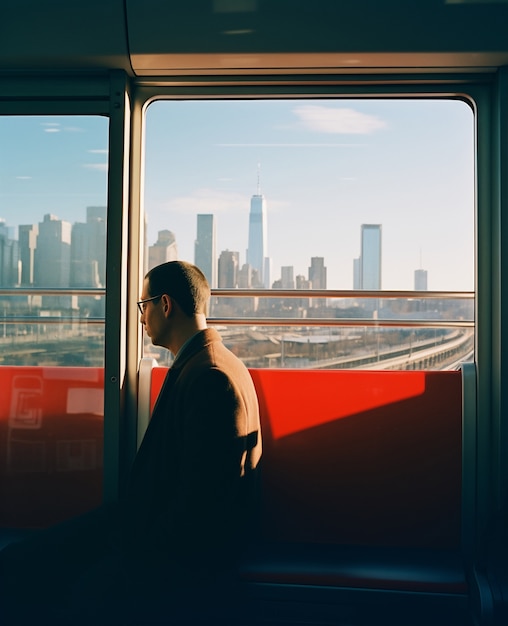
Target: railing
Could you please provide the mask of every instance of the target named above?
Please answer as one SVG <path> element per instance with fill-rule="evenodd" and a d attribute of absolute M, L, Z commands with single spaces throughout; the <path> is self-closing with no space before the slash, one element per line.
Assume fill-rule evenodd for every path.
<path fill-rule="evenodd" d="M 403 317 L 381 318 L 375 316 L 365 317 L 273 317 L 259 316 L 209 317 L 208 322 L 213 325 L 250 326 L 322 326 L 403 327 L 474 328 L 474 320 L 430 318 L 407 318 Z M 346 299 L 353 300 L 376 299 L 381 301 L 390 300 L 473 300 L 475 294 L 471 291 L 428 291 L 344 290 L 296 290 L 274 289 L 212 289 L 212 298 L 251 298 L 274 299 Z M 7 315 L 5 307 L 0 307 L 0 323 L 5 324 L 30 323 L 43 323 L 47 324 L 72 323 L 103 324 L 104 317 L 62 316 Z M 19 288 L 9 289 L 1 288 L 0 296 L 17 296 L 21 295 L 34 296 L 105 296 L 104 288 L 80 289 L 54 288 L 50 289 L 34 288 Z"/>
<path fill-rule="evenodd" d="M 387 300 L 474 300 L 475 294 L 471 291 L 456 291 L 452 292 L 436 291 L 334 290 L 295 290 L 273 289 L 212 289 L 212 298 L 252 298 L 275 299 L 344 299 L 355 300 L 374 299 L 382 301 Z M 208 323 L 216 325 L 257 326 L 331 326 L 392 327 L 413 327 L 474 328 L 474 320 L 453 319 L 403 318 L 405 317 L 380 318 L 376 316 L 366 317 L 270 317 L 261 315 L 253 317 L 208 317 Z"/>
<path fill-rule="evenodd" d="M 105 295 L 106 290 L 102 288 L 39 288 L 31 287 L 33 288 L 0 288 L 0 296 L 35 295 L 53 295 L 57 296 L 66 295 L 88 296 Z"/>
<path fill-rule="evenodd" d="M 6 315 L 6 308 L 0 305 L 0 324 L 74 324 L 78 323 L 97 324 L 104 324 L 104 317 L 74 316 Z M 86 288 L 81 289 L 59 288 L 0 288 L 0 297 L 5 296 L 11 297 L 18 296 L 85 296 L 96 297 L 105 295 L 105 288 Z"/>

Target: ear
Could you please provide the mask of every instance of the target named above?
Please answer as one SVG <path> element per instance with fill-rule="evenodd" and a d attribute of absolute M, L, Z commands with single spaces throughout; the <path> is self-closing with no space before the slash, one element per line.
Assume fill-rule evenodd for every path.
<path fill-rule="evenodd" d="M 166 294 L 164 294 L 161 299 L 164 313 L 166 317 L 168 317 L 172 314 L 173 308 L 173 303 L 170 297 Z"/>

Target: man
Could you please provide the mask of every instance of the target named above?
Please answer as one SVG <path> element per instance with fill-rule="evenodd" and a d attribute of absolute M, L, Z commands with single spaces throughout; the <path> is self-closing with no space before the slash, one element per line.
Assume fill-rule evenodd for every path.
<path fill-rule="evenodd" d="M 99 510 L 42 533 L 30 541 L 8 547 L 0 555 L 0 602 L 9 609 L 8 618 L 17 624 L 138 624 L 141 619 L 161 620 L 164 624 L 180 623 L 178 614 L 190 624 L 195 613 L 200 625 L 207 616 L 206 603 L 219 597 L 219 591 L 234 581 L 235 565 L 256 527 L 256 475 L 262 448 L 257 397 L 248 370 L 223 344 L 217 331 L 207 328 L 206 315 L 210 289 L 200 269 L 186 262 L 174 261 L 153 268 L 145 278 L 139 305 L 142 325 L 154 344 L 168 349 L 176 356 L 163 384 L 148 428 L 134 462 L 126 492 L 118 507 Z"/>
<path fill-rule="evenodd" d="M 146 433 L 134 463 L 125 504 L 125 536 L 135 558 L 155 564 L 175 563 L 178 578 L 199 579 L 215 571 L 230 568 L 250 535 L 255 505 L 256 471 L 261 455 L 261 439 L 257 396 L 249 373 L 243 363 L 226 348 L 216 330 L 207 328 L 206 313 L 210 292 L 206 278 L 196 266 L 180 261 L 173 261 L 155 267 L 146 275 L 140 303 L 141 321 L 153 344 L 165 347 L 176 356 L 164 382 Z"/>

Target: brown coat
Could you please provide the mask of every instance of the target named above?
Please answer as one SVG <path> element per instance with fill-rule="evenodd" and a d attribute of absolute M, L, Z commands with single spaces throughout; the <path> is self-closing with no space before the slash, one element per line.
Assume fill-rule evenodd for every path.
<path fill-rule="evenodd" d="M 205 329 L 193 337 L 180 354 L 166 377 L 153 412 L 152 418 L 134 463 L 125 506 L 125 534 L 128 552 L 143 561 L 165 567 L 170 563 L 193 572 L 201 568 L 228 566 L 251 536 L 255 522 L 257 469 L 262 447 L 257 397 L 249 372 L 242 362 L 224 346 L 219 334 L 213 329 Z"/>

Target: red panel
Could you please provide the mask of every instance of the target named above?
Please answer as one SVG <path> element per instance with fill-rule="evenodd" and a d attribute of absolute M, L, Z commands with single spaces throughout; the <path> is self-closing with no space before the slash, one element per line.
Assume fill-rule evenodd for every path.
<path fill-rule="evenodd" d="M 163 383 L 165 377 L 167 373 L 168 369 L 167 367 L 155 367 L 152 369 L 151 392 L 151 399 L 150 397 L 151 405 L 151 411 L 153 411 L 154 406 Z"/>
<path fill-rule="evenodd" d="M 264 447 L 262 466 L 263 528 L 265 538 L 279 541 L 316 542 L 448 548 L 457 548 L 460 541 L 461 488 L 461 372 L 269 370 L 253 369 L 251 373 L 259 397 Z M 158 393 L 166 368 L 154 369 L 153 398 Z"/>
<path fill-rule="evenodd" d="M 102 499 L 103 435 L 103 400 L 104 376 L 102 368 L 44 367 L 0 367 L 0 387 L 3 391 L 0 406 L 0 526 L 43 526 L 58 522 L 98 505 Z"/>
<path fill-rule="evenodd" d="M 257 390 L 265 422 L 270 426 L 271 436 L 275 439 L 332 421 L 349 417 L 411 398 L 417 398 L 425 392 L 426 372 L 325 371 L 281 370 L 252 370 L 251 374 Z"/>

